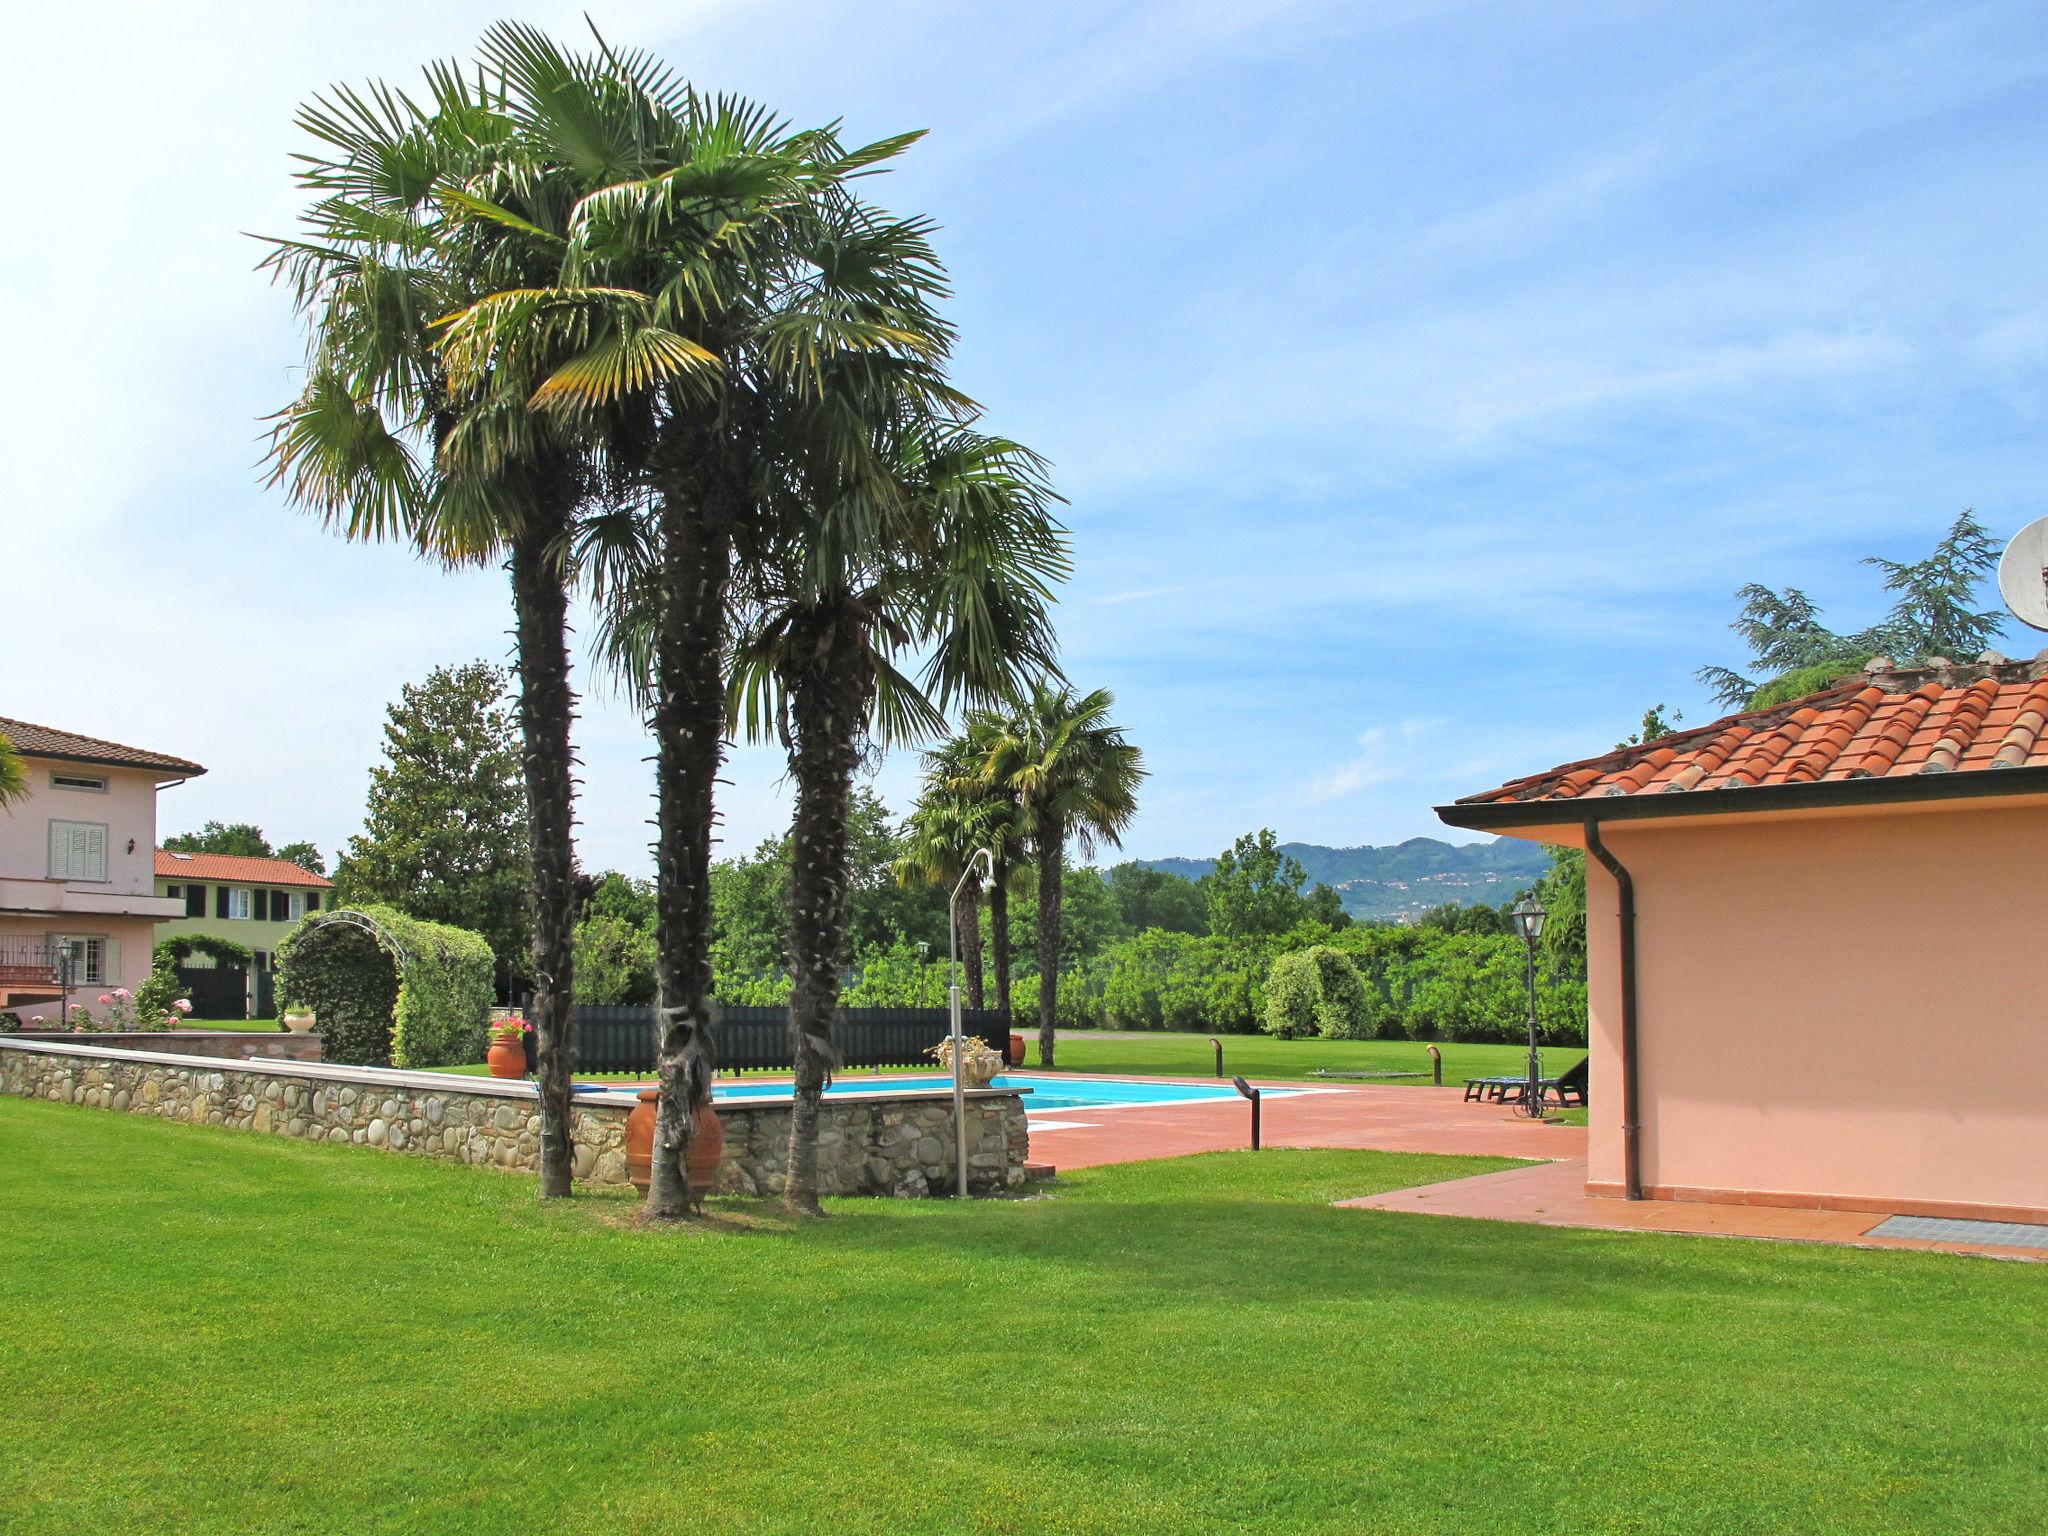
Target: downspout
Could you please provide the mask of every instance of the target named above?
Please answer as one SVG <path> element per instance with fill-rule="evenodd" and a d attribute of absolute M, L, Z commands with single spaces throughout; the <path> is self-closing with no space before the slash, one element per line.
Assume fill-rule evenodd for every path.
<path fill-rule="evenodd" d="M 1640 1172 L 1638 1070 L 1636 913 L 1633 881 L 1629 871 L 1602 841 L 1598 820 L 1589 817 L 1584 824 L 1586 849 L 1614 879 L 1619 890 L 1618 939 L 1621 1003 L 1622 1108 L 1624 1141 L 1624 1198 L 1631 1201 L 1643 1199 Z"/>

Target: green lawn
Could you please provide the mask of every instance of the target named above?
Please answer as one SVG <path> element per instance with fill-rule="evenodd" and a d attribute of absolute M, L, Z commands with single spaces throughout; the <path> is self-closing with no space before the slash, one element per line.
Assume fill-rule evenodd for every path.
<path fill-rule="evenodd" d="M 834 1202 L 831 1220 L 790 1229 L 762 1207 L 721 1203 L 708 1229 L 640 1232 L 616 1196 L 541 1210 L 528 1178 L 9 1099 L 0 1103 L 0 1396 L 7 1418 L 0 1523 L 6 1532 L 838 1532 L 2039 1531 L 2048 1516 L 2048 1336 L 2042 1268 L 1949 1257 L 1519 1227 L 1330 1208 L 1328 1201 L 1498 1164 L 1353 1152 L 1230 1153 L 1068 1175 L 1048 1197 L 986 1202 Z"/>

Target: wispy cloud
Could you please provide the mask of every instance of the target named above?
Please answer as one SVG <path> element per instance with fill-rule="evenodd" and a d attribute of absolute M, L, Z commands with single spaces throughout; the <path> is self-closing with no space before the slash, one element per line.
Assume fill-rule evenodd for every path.
<path fill-rule="evenodd" d="M 1421 718 L 1400 721 L 1392 730 L 1375 726 L 1358 737 L 1359 752 L 1347 761 L 1314 775 L 1303 788 L 1301 798 L 1310 805 L 1325 804 L 1414 775 L 1418 766 L 1418 750 L 1447 723 L 1441 719 Z"/>
<path fill-rule="evenodd" d="M 1186 589 L 1180 585 L 1167 585 L 1119 591 L 1089 599 L 1093 606 L 1113 606 L 1180 594 Z"/>

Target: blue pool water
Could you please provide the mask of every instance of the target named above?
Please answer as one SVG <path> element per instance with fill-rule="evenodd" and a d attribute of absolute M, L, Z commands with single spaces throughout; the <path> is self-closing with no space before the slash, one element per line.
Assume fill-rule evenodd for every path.
<path fill-rule="evenodd" d="M 1032 1074 L 1004 1074 L 993 1080 L 996 1087 L 1030 1089 L 1024 1101 L 1028 1113 L 1233 1100 L 1239 1096 L 1229 1084 L 1139 1082 L 1087 1077 L 1043 1077 Z M 951 1090 L 951 1078 L 944 1075 L 898 1075 L 882 1077 L 843 1077 L 826 1089 L 828 1096 L 843 1097 L 917 1090 Z M 713 1089 L 713 1102 L 785 1097 L 790 1091 L 787 1081 L 718 1082 Z M 578 1085 L 578 1092 L 612 1093 L 633 1091 L 604 1085 Z M 1286 1096 L 1303 1090 L 1267 1089 L 1265 1097 Z"/>

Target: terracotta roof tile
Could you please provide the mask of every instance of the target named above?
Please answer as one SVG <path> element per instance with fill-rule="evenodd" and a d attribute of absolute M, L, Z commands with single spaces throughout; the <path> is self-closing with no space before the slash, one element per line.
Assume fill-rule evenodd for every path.
<path fill-rule="evenodd" d="M 200 765 L 185 759 L 0 716 L 0 732 L 22 756 L 48 758 L 112 766 L 142 768 L 195 777 L 207 771 Z"/>
<path fill-rule="evenodd" d="M 333 882 L 286 860 L 255 857 L 173 852 L 158 848 L 155 853 L 155 872 L 158 877 L 271 886 L 294 886 L 331 889 Z"/>
<path fill-rule="evenodd" d="M 1943 665 L 1934 672 L 1848 677 L 1809 697 L 1724 718 L 1708 725 L 1514 780 L 1489 793 L 1462 798 L 1459 805 L 1568 800 L 1886 777 L 2048 766 L 2048 653 L 2030 663 L 2002 663 L 1995 657 L 1973 666 Z"/>

